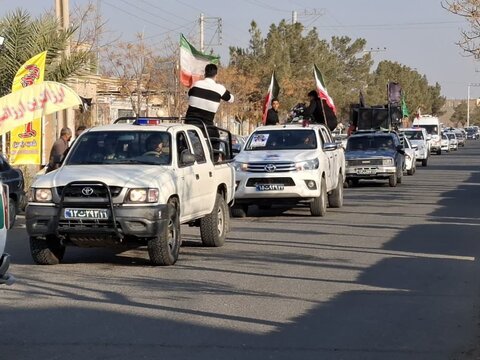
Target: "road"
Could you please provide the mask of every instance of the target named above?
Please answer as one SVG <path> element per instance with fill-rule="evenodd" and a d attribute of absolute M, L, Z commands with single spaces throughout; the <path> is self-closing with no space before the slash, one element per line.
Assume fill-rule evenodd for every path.
<path fill-rule="evenodd" d="M 34 266 L 30 257 L 26 233 L 21 220 L 10 233 L 7 248 L 16 263 L 11 267 L 18 283 L 0 289 L 0 356 L 2 360 L 21 359 L 359 359 L 474 359 L 479 342 L 480 268 L 480 144 L 480 140 L 455 153 L 432 157 L 428 168 L 419 168 L 415 176 L 404 178 L 404 183 L 395 189 L 378 182 L 346 190 L 344 208 L 330 209 L 326 218 L 312 218 L 307 208 L 291 210 L 276 209 L 232 222 L 232 231 L 224 248 L 213 249 L 200 247 L 196 229 L 183 228 L 184 245 L 177 265 L 166 268 L 148 266 L 146 249 L 117 253 L 108 250 L 68 248 L 64 263 L 57 266 Z"/>

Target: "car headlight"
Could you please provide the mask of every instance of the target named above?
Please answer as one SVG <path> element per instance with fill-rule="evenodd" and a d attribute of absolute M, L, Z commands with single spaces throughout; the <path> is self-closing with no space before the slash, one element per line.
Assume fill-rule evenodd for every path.
<path fill-rule="evenodd" d="M 383 158 L 382 164 L 385 166 L 393 165 L 394 164 L 394 160 L 391 158 L 385 158 L 384 160 Z"/>
<path fill-rule="evenodd" d="M 234 167 L 235 171 L 243 172 L 247 171 L 247 167 L 248 167 L 246 163 L 238 162 L 234 162 Z"/>
<path fill-rule="evenodd" d="M 296 163 L 296 170 L 298 171 L 307 170 L 311 170 L 318 169 L 319 165 L 319 161 L 318 158 L 315 158 L 315 159 L 304 161 Z"/>
<path fill-rule="evenodd" d="M 31 200 L 37 202 L 50 202 L 53 200 L 52 191 L 50 188 L 33 188 L 32 191 L 31 196 Z"/>
<path fill-rule="evenodd" d="M 159 197 L 159 190 L 154 188 L 141 188 L 139 189 L 131 189 L 128 194 L 127 197 L 127 201 L 133 203 L 154 203 L 158 201 Z"/>

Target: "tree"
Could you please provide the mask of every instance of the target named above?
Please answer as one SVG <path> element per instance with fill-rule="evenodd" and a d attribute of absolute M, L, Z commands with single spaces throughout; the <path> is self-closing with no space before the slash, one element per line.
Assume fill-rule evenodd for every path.
<path fill-rule="evenodd" d="M 462 102 L 454 108 L 454 112 L 450 118 L 453 125 L 457 127 L 466 125 L 467 115 L 467 102 Z M 470 125 L 476 125 L 480 124 L 480 107 L 471 108 L 470 109 Z"/>
<path fill-rule="evenodd" d="M 142 115 L 142 109 L 146 109 L 145 115 L 148 116 L 148 107 L 151 97 L 156 95 L 162 84 L 167 80 L 163 77 L 164 73 L 159 65 L 163 62 L 145 42 L 142 34 L 137 34 L 137 40 L 133 42 L 121 42 L 106 53 L 106 59 L 109 64 L 107 71 L 108 74 L 117 78 L 119 82 L 121 94 L 125 96 L 130 100 L 134 113 L 138 116 Z"/>
<path fill-rule="evenodd" d="M 75 37 L 78 26 L 74 24 L 66 30 L 59 30 L 59 24 L 54 15 L 47 14 L 34 18 L 25 10 L 19 9 L 0 20 L 0 34 L 5 37 L 4 47 L 0 53 L 0 96 L 10 93 L 12 82 L 17 71 L 28 59 L 41 52 L 47 50 L 45 80 L 64 82 L 70 77 L 91 71 L 95 64 L 93 55 L 90 49 L 83 50 L 78 47 L 65 56 L 64 52 Z"/>
<path fill-rule="evenodd" d="M 467 53 L 474 56 L 476 59 L 480 58 L 480 15 L 479 0 L 446 0 L 442 2 L 442 7 L 454 14 L 461 16 L 469 23 L 469 29 L 465 30 L 461 30 L 461 37 L 457 44 L 461 48 Z"/>

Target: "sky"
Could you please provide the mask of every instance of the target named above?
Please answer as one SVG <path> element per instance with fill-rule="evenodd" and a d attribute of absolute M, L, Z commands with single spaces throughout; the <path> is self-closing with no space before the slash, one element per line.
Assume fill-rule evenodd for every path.
<path fill-rule="evenodd" d="M 133 40 L 135 34 L 143 32 L 145 39 L 155 46 L 162 47 L 166 37 L 177 40 L 181 32 L 193 43 L 198 43 L 199 33 L 199 17 L 202 12 L 205 17 L 205 44 L 224 59 L 228 60 L 228 46 L 248 47 L 250 21 L 255 20 L 265 36 L 270 25 L 285 19 L 291 22 L 293 10 L 298 13 L 297 19 L 308 28 L 316 27 L 321 37 L 326 39 L 346 35 L 352 38 L 363 38 L 367 40 L 367 50 L 373 49 L 372 55 L 376 63 L 382 60 L 392 60 L 408 66 L 425 75 L 431 84 L 440 83 L 443 95 L 454 100 L 467 98 L 467 84 L 480 82 L 480 64 L 471 57 L 466 57 L 455 43 L 460 39 L 460 31 L 469 27 L 462 18 L 442 9 L 440 0 L 338 0 L 334 1 L 306 0 L 238 0 L 234 1 L 222 0 L 90 0 L 100 4 L 100 10 L 108 31 L 105 39 Z M 35 16 L 53 8 L 55 0 L 0 0 L 0 17 L 19 7 L 26 9 Z M 70 8 L 85 5 L 89 0 L 70 0 Z M 480 97 L 480 87 L 471 87 L 471 97 Z M 218 22 L 217 18 L 221 18 L 221 40 L 216 32 Z"/>

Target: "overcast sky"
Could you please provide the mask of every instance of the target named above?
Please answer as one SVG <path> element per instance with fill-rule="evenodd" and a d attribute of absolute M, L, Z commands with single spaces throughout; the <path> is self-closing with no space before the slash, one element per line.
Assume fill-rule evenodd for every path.
<path fill-rule="evenodd" d="M 387 59 L 399 62 L 416 69 L 427 76 L 430 83 L 440 82 L 443 94 L 449 98 L 466 98 L 467 83 L 480 82 L 480 64 L 469 57 L 465 57 L 455 43 L 459 38 L 460 29 L 467 24 L 460 18 L 442 9 L 440 0 L 342 0 L 330 1 L 308 0 L 278 0 L 274 1 L 260 0 L 206 0 L 202 1 L 184 0 L 92 0 L 99 3 L 103 18 L 107 21 L 110 37 L 132 39 L 134 34 L 143 31 L 146 39 L 160 46 L 166 35 L 176 39 L 181 31 L 193 42 L 198 40 L 198 18 L 202 11 L 207 18 L 205 44 L 217 44 L 218 38 L 215 33 L 217 16 L 222 19 L 221 44 L 212 48 L 226 60 L 229 45 L 247 47 L 249 38 L 248 29 L 251 21 L 256 20 L 265 35 L 270 24 L 277 23 L 282 19 L 291 20 L 293 9 L 298 12 L 298 20 L 308 27 L 317 27 L 321 37 L 329 39 L 333 35 L 347 35 L 353 38 L 366 38 L 368 48 L 383 50 L 371 53 L 376 61 Z M 27 8 L 34 16 L 54 7 L 55 0 L 0 0 L 0 16 L 18 7 Z M 70 0 L 70 6 L 86 4 L 89 0 Z M 480 97 L 480 88 L 472 88 L 472 97 Z"/>

